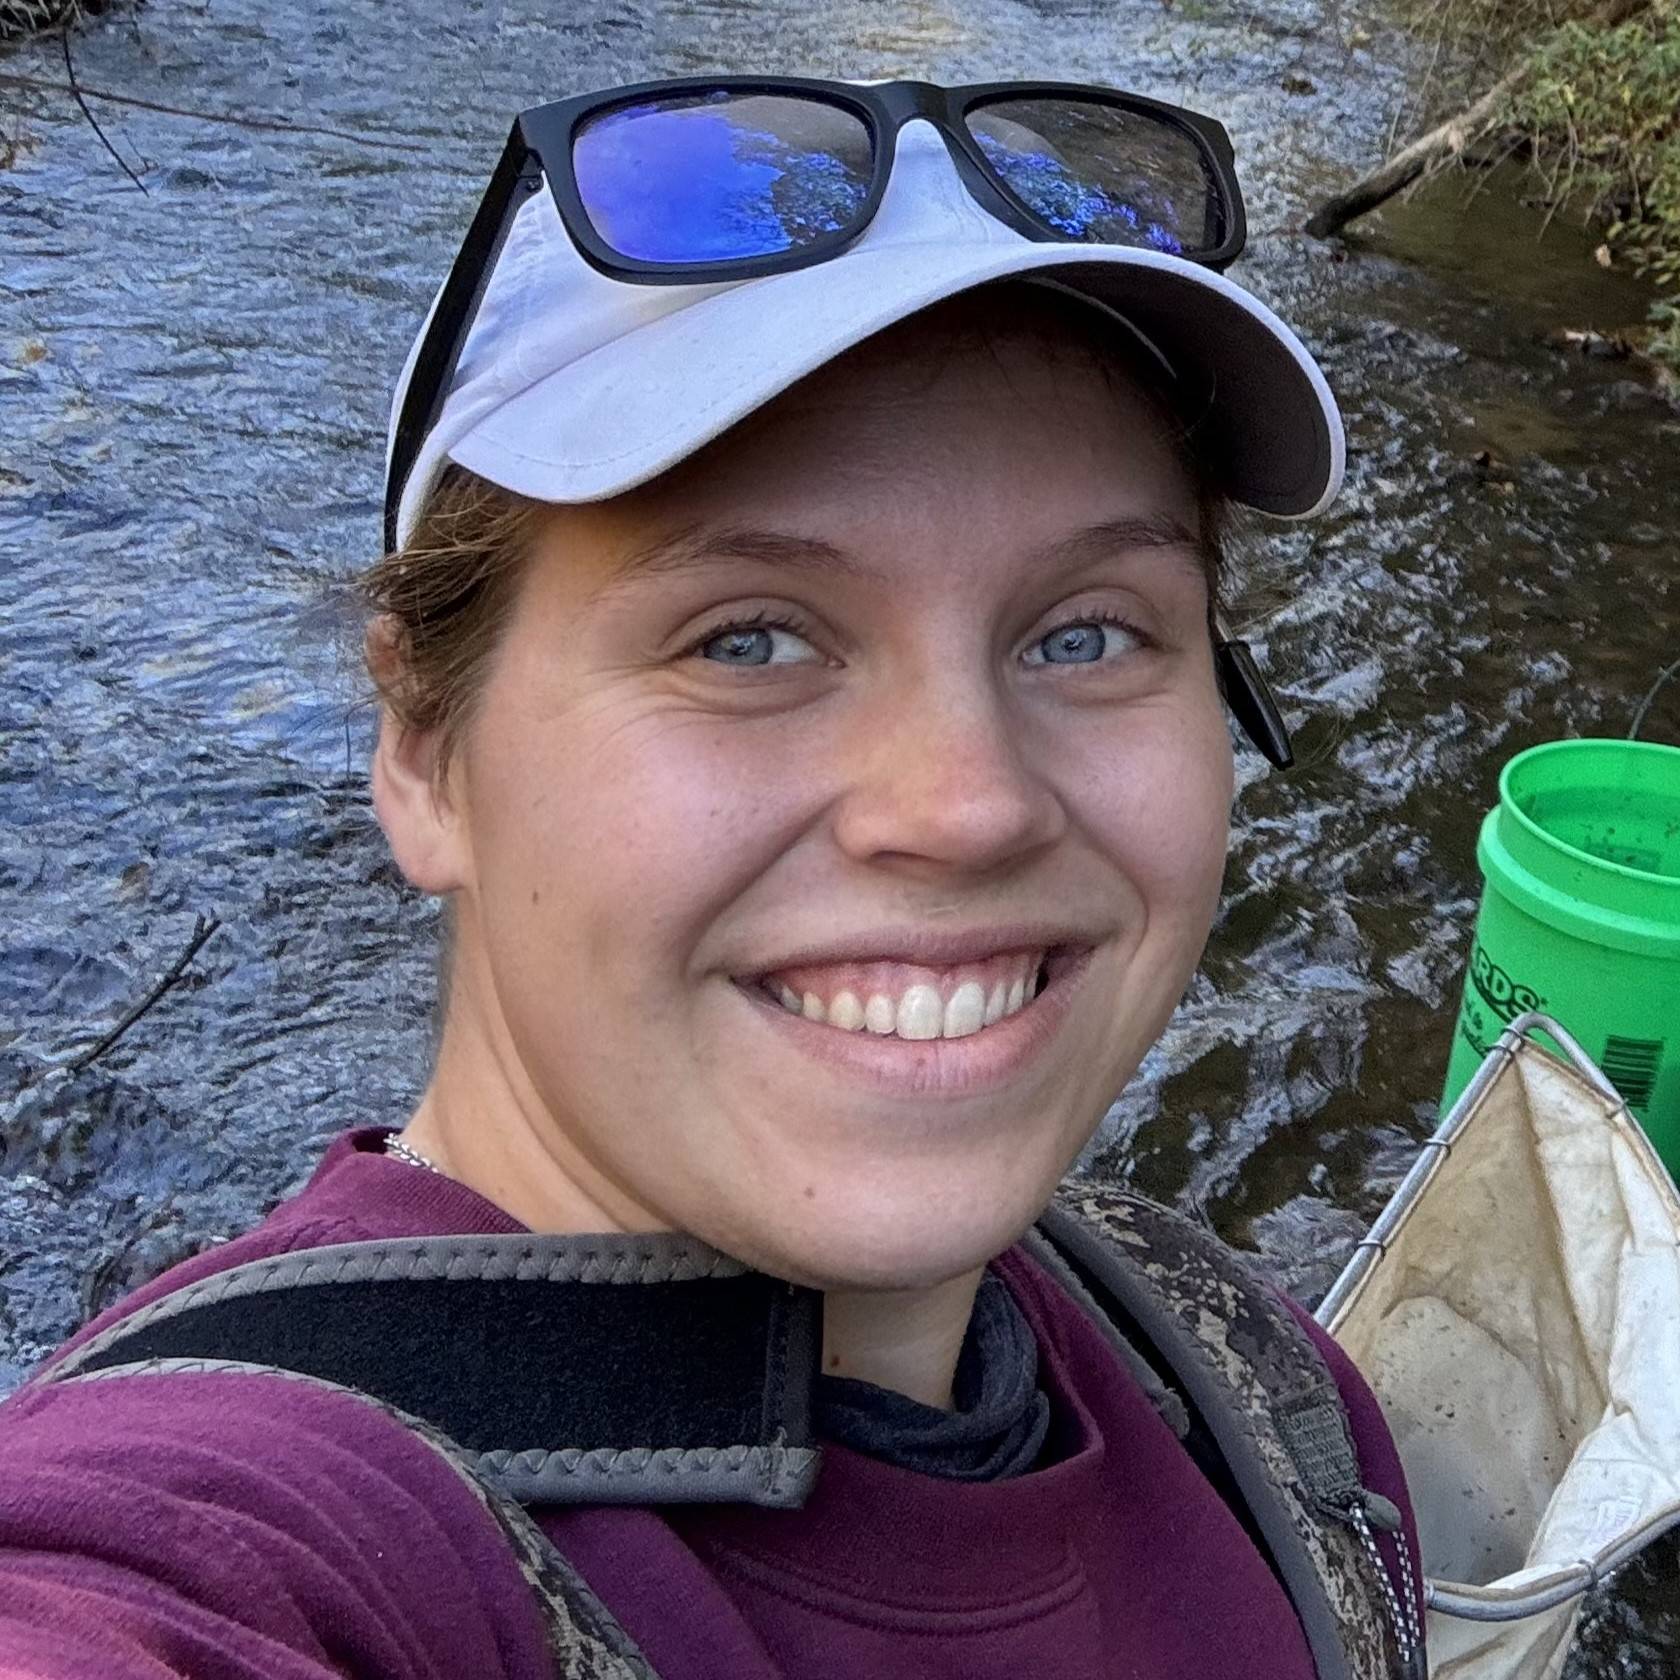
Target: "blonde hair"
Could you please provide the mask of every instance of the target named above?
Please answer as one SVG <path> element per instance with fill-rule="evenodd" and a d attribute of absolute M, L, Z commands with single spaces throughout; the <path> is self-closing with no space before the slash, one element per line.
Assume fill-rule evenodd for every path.
<path fill-rule="evenodd" d="M 523 568 L 548 505 L 495 485 L 450 462 L 433 489 L 407 542 L 372 565 L 358 582 L 362 605 L 391 642 L 391 660 L 368 660 L 377 696 L 405 729 L 439 733 L 436 774 L 442 776 L 467 727 L 515 599 Z"/>

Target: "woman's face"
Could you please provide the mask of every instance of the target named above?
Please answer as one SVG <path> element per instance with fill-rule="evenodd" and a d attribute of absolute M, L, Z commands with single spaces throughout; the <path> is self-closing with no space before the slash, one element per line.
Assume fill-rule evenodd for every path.
<path fill-rule="evenodd" d="M 545 528 L 438 806 L 431 888 L 455 890 L 457 944 L 449 1035 L 476 1057 L 487 1125 L 503 1110 L 534 1130 L 590 1217 L 623 1229 L 683 1228 L 765 1270 L 822 1287 L 915 1287 L 951 1278 L 989 1259 L 1030 1223 L 1164 1025 L 1197 962 L 1216 906 L 1233 784 L 1229 740 L 1213 677 L 1194 497 L 1149 408 L 1080 353 L 1026 341 L 931 350 L 905 328 L 812 379 L 670 476 L 604 505 L 557 509 Z"/>

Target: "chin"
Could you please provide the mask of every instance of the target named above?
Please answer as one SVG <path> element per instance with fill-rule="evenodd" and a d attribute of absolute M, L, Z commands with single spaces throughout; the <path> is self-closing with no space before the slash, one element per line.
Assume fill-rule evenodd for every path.
<path fill-rule="evenodd" d="M 856 1196 L 816 1197 L 795 1202 L 796 1222 L 748 1240 L 753 1254 L 738 1246 L 731 1249 L 758 1269 L 822 1290 L 906 1290 L 932 1288 L 980 1268 L 1016 1241 L 1049 1199 L 1053 1185 L 1042 1193 L 1017 1187 L 985 1197 L 974 1192 L 901 1195 L 862 1205 Z"/>

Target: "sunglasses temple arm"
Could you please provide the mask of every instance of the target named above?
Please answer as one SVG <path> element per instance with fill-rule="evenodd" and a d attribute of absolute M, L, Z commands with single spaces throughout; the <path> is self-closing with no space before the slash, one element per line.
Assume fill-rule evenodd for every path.
<path fill-rule="evenodd" d="M 1215 665 L 1220 688 L 1230 710 L 1247 737 L 1277 769 L 1288 769 L 1293 763 L 1293 753 L 1287 726 L 1246 642 L 1232 638 L 1222 620 L 1215 619 Z"/>
<path fill-rule="evenodd" d="M 424 439 L 438 418 L 469 332 L 523 194 L 518 191 L 522 179 L 531 191 L 541 183 L 541 166 L 524 141 L 520 125 L 516 121 L 435 306 L 409 380 L 393 438 L 386 485 L 383 536 L 387 553 L 396 548 L 398 513 L 406 484 Z"/>

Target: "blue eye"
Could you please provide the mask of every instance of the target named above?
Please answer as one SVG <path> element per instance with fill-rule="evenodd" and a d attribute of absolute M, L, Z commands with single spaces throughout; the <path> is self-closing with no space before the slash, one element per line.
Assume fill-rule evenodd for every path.
<path fill-rule="evenodd" d="M 1105 640 L 1105 631 L 1097 624 L 1066 626 L 1043 639 L 1040 645 L 1045 652 L 1047 662 L 1056 663 L 1092 662 L 1101 658 Z"/>
<path fill-rule="evenodd" d="M 1111 649 L 1121 652 L 1143 645 L 1143 636 L 1118 619 L 1099 617 L 1068 622 L 1055 628 L 1032 645 L 1027 660 L 1028 664 L 1080 664 L 1100 662 Z"/>
<path fill-rule="evenodd" d="M 720 663 L 744 665 L 764 664 L 769 662 L 772 639 L 769 631 L 762 628 L 745 628 L 728 631 L 709 639 L 703 646 L 703 655 Z"/>
<path fill-rule="evenodd" d="M 793 625 L 776 620 L 753 620 L 724 625 L 712 631 L 688 650 L 713 663 L 741 668 L 749 668 L 811 662 L 819 657 Z"/>
<path fill-rule="evenodd" d="M 687 653 L 715 664 L 738 668 L 762 668 L 771 666 L 822 662 L 822 657 L 791 622 L 754 619 L 720 626 L 691 644 Z M 1148 645 L 1148 638 L 1121 619 L 1102 614 L 1062 623 L 1030 645 L 1024 657 L 1029 665 L 1096 664 Z"/>

